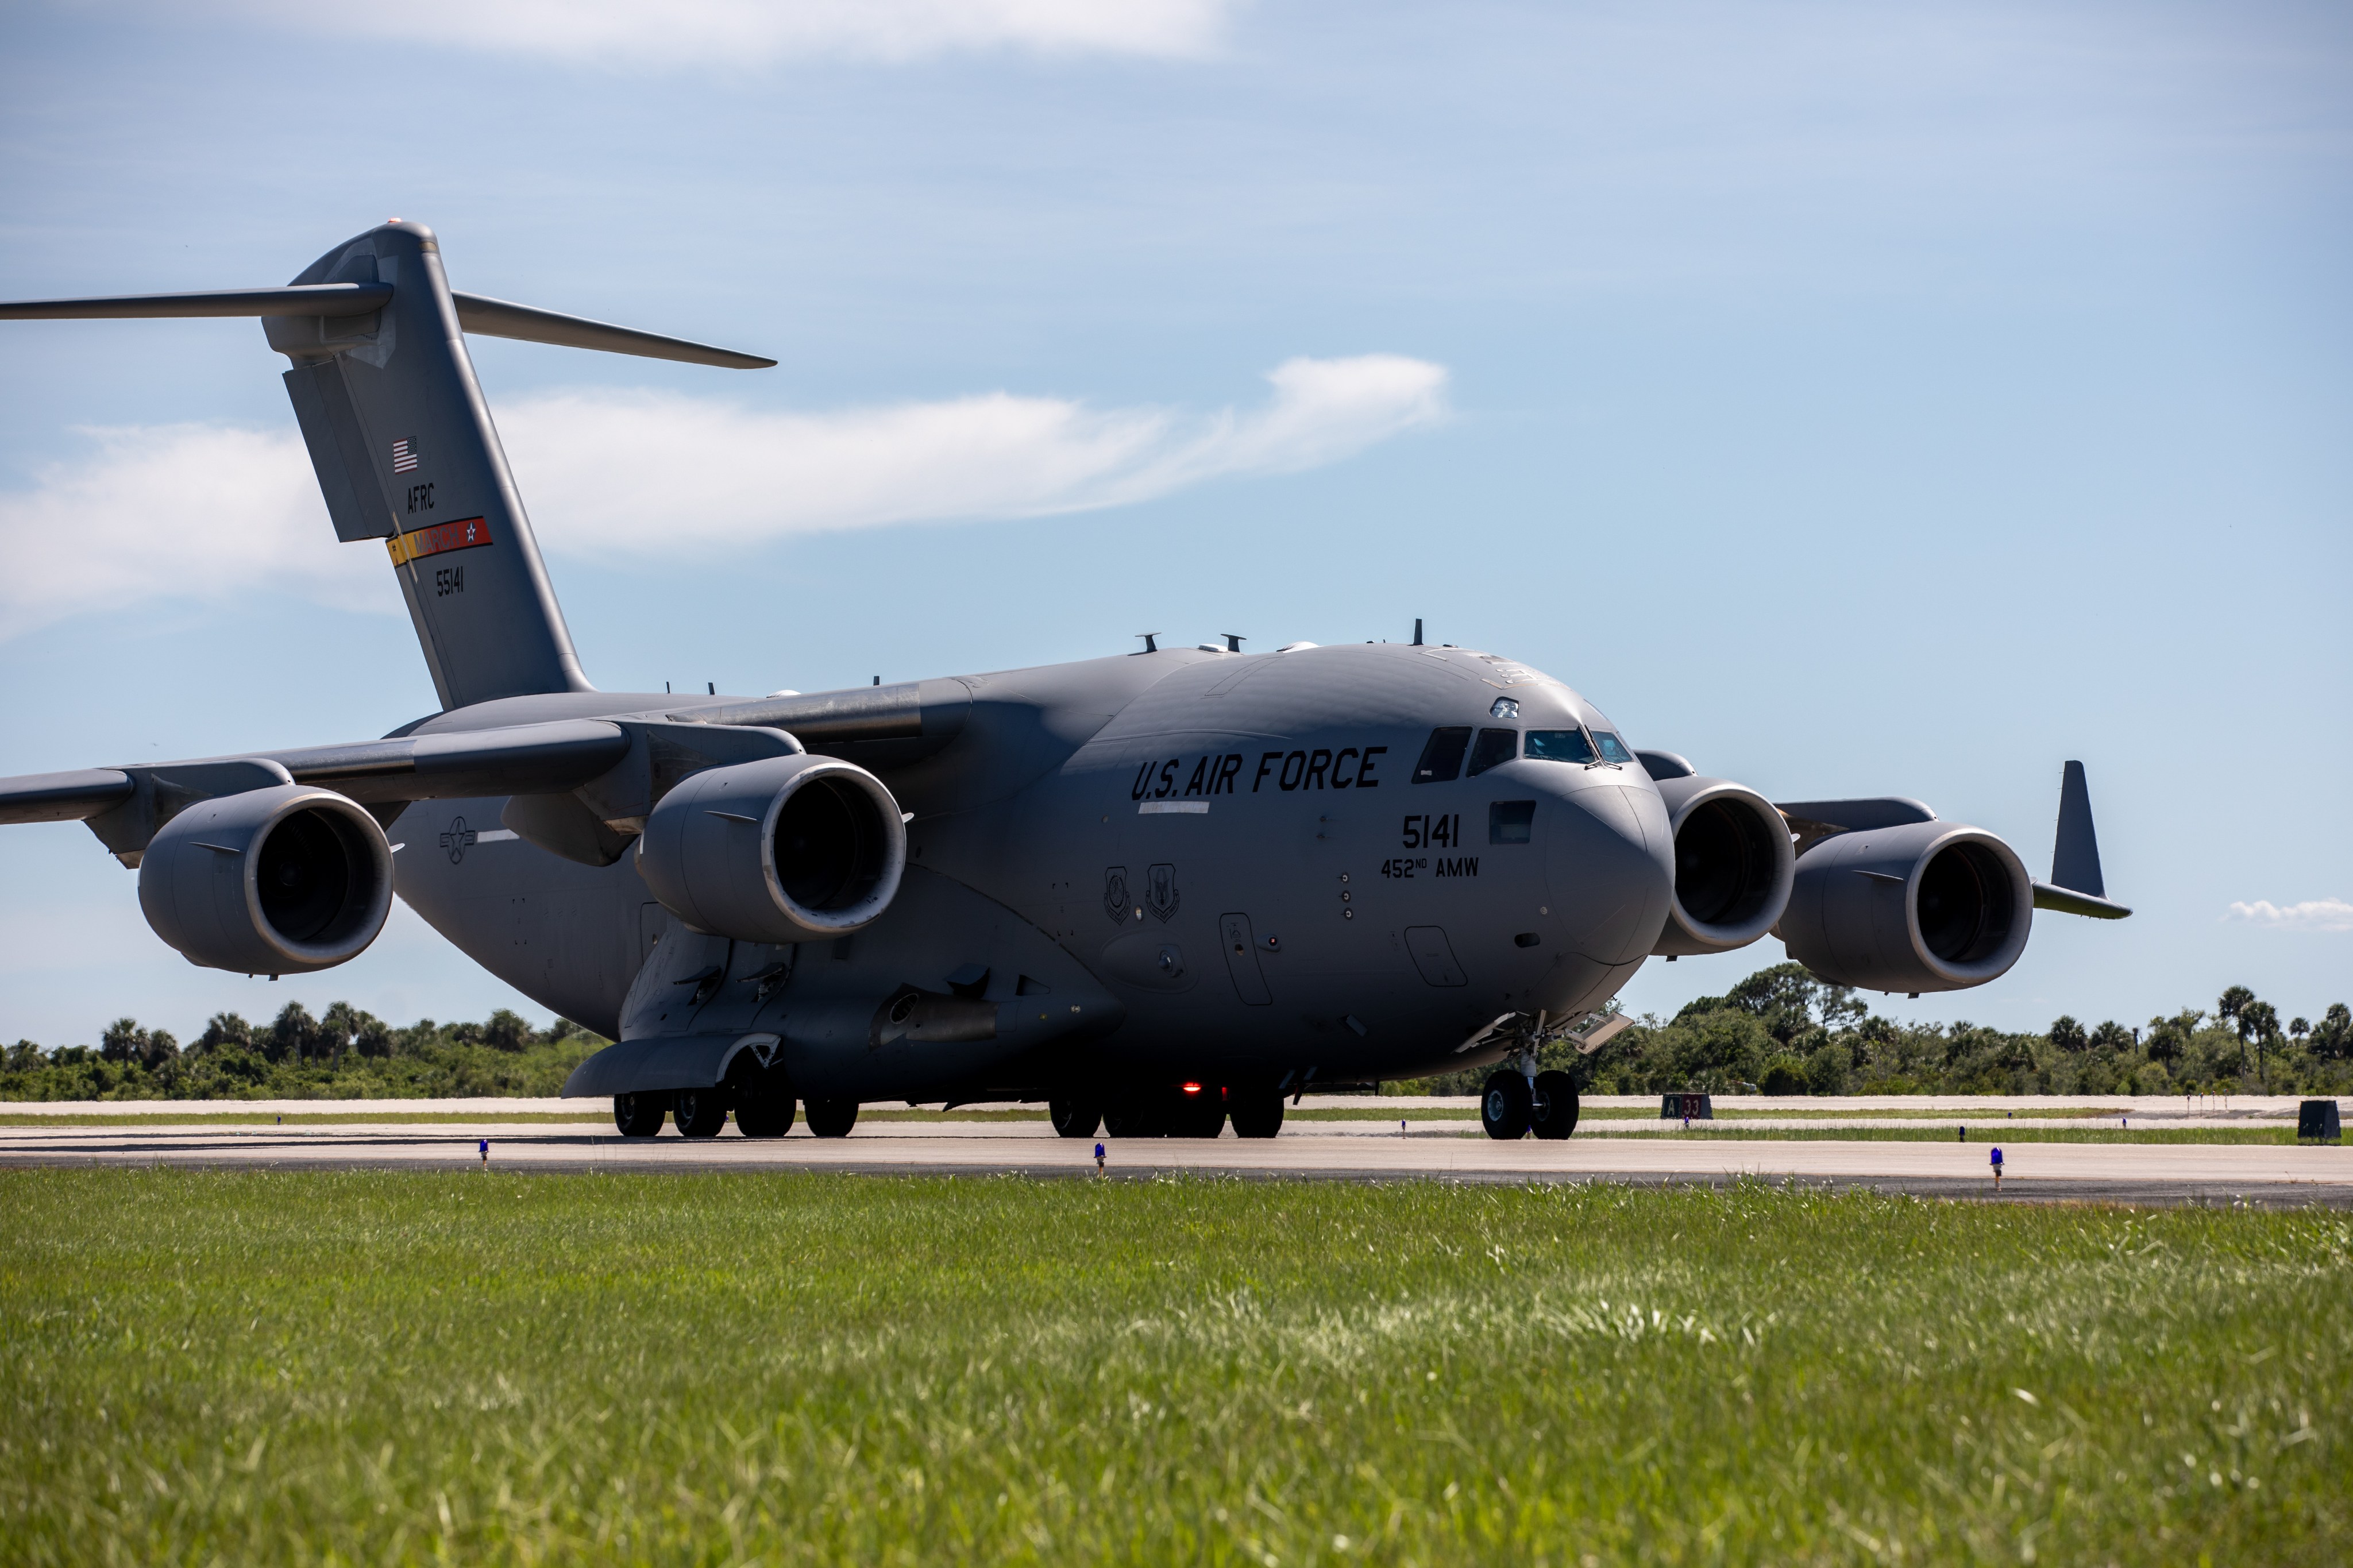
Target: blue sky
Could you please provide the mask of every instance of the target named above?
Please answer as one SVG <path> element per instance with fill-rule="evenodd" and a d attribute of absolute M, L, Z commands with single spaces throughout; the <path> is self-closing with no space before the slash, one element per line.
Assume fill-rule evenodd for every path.
<path fill-rule="evenodd" d="M 1255 646 L 1430 634 L 1518 656 L 1578 687 L 1632 736 L 1784 798 L 1895 792 L 1998 831 L 2046 868 L 2062 762 L 2086 761 L 2119 926 L 2047 918 L 2004 981 L 1885 1011 L 2038 1027 L 2060 1012 L 2137 1022 L 2247 983 L 2291 1016 L 2353 997 L 2353 14 L 2333 5 L 1458 5 L 886 0 L 871 4 L 182 5 L 26 2 L 0 16 L 0 297 L 281 282 L 342 238 L 395 214 L 435 226 L 457 287 L 776 355 L 776 371 L 729 373 L 479 339 L 474 351 L 591 678 L 603 687 L 761 691 L 1021 666 L 1237 630 Z M 0 344 L 0 773 L 375 735 L 435 706 L 379 554 L 336 546 L 300 458 L 274 357 L 251 321 L 8 324 Z M 348 998 L 394 1019 L 471 1016 L 514 999 L 406 914 L 354 964 L 283 985 L 193 969 L 145 932 L 131 877 L 68 825 L 11 829 L 0 895 L 0 1037 L 85 1041 L 121 1013 L 190 1034 L 209 1012 Z M 1781 956 L 1770 938 L 1738 955 L 1646 968 L 1626 1001 L 1662 1011 Z"/>

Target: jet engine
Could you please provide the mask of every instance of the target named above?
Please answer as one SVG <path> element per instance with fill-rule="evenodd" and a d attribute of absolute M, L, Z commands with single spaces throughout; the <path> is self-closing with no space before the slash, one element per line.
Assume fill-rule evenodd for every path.
<path fill-rule="evenodd" d="M 1941 820 L 1837 834 L 1814 845 L 1796 860 L 1796 888 L 1778 931 L 1791 957 L 1832 983 L 1892 992 L 1920 993 L 1963 989 L 1993 981 L 2011 968 L 2028 942 L 2033 905 L 2033 883 L 2015 852 L 2001 839 L 1981 829 Z"/>
<path fill-rule="evenodd" d="M 712 769 L 692 774 L 666 794 L 649 816 L 639 844 L 639 873 L 659 901 L 695 930 L 744 941 L 786 944 L 839 937 L 860 929 L 881 915 L 897 890 L 906 863 L 906 837 L 897 803 L 882 782 L 860 767 L 838 760 L 800 753 Z"/>
<path fill-rule="evenodd" d="M 1758 940 L 1776 926 L 1791 897 L 1796 862 L 1788 825 L 1772 805 L 1751 789 L 1722 779 L 1687 776 L 1664 779 L 1657 785 L 1669 813 L 1675 849 L 1675 876 L 1669 920 L 1651 952 L 1662 955 L 1696 955 L 1731 951 Z"/>
<path fill-rule="evenodd" d="M 390 909 L 394 880 L 390 848 L 375 819 L 345 795 L 289 783 L 205 800 L 184 809 L 157 832 L 140 859 L 139 893 L 142 910 L 155 933 L 195 964 L 246 973 L 304 973 L 340 965 L 367 949 L 381 930 Z"/>

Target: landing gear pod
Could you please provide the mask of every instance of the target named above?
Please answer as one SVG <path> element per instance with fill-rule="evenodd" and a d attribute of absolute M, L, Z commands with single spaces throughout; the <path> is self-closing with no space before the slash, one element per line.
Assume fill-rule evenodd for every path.
<path fill-rule="evenodd" d="M 668 792 L 648 818 L 639 848 L 640 875 L 659 901 L 696 930 L 744 941 L 782 943 L 829 939 L 857 931 L 881 916 L 897 891 L 906 860 L 905 831 L 897 804 L 882 783 L 862 768 L 839 760 L 803 754 L 714 768 L 692 775 Z"/>
<path fill-rule="evenodd" d="M 1790 956 L 1828 982 L 1877 990 L 1913 993 L 1954 991 L 1989 983 L 2007 972 L 2023 952 L 2031 931 L 2034 885 L 2013 849 L 1991 833 L 1958 824 L 1934 821 L 1837 835 L 1814 846 L 1797 860 L 1796 889 L 1778 929 Z"/>
<path fill-rule="evenodd" d="M 1793 892 L 1797 865 L 1786 820 L 1767 800 L 1743 785 L 1713 777 L 1679 777 L 1660 781 L 1659 791 L 1670 815 L 1675 849 L 1675 874 L 1669 920 L 1651 952 L 1661 955 L 1693 955 L 1728 952 L 1759 940 L 1779 921 Z"/>
<path fill-rule="evenodd" d="M 391 851 L 377 823 L 353 801 L 328 791 L 290 783 L 206 800 L 182 811 L 156 833 L 141 860 L 139 891 L 142 910 L 155 933 L 195 964 L 244 973 L 305 973 L 337 966 L 364 952 L 382 931 L 394 892 Z"/>

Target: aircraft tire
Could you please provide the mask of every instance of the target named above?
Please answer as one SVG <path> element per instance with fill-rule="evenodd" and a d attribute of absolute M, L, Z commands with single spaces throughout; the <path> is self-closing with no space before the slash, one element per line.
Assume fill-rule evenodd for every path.
<path fill-rule="evenodd" d="M 1517 1141 L 1530 1131 L 1534 1097 L 1527 1079 L 1515 1071 L 1503 1070 L 1491 1075 L 1483 1088 L 1481 1100 L 1481 1116 L 1483 1128 L 1489 1137 L 1500 1141 Z"/>
<path fill-rule="evenodd" d="M 673 1097 L 672 1112 L 680 1131 L 685 1137 L 702 1139 L 715 1137 L 725 1125 L 727 1114 L 723 1095 L 715 1089 L 676 1091 Z"/>
<path fill-rule="evenodd" d="M 854 1127 L 860 1107 L 860 1101 L 845 1099 L 812 1099 L 806 1102 L 807 1121 L 811 1132 L 820 1138 L 845 1138 Z"/>
<path fill-rule="evenodd" d="M 621 1135 L 633 1138 L 652 1138 L 659 1132 L 667 1115 L 666 1097 L 655 1092 L 615 1095 L 613 1104 L 615 1125 Z"/>
<path fill-rule="evenodd" d="M 1101 1106 L 1094 1101 L 1073 1099 L 1053 1099 L 1049 1101 L 1050 1117 L 1057 1135 L 1071 1139 L 1088 1139 L 1093 1137 L 1103 1123 L 1103 1116 Z"/>
<path fill-rule="evenodd" d="M 1227 1117 L 1225 1104 L 1206 1089 L 1197 1097 L 1188 1097 L 1174 1107 L 1167 1135 L 1191 1139 L 1216 1139 L 1222 1131 Z"/>
<path fill-rule="evenodd" d="M 1237 1091 L 1229 1100 L 1229 1113 L 1236 1136 L 1244 1139 L 1270 1139 L 1279 1135 L 1284 1117 L 1284 1103 L 1280 1091 Z"/>
<path fill-rule="evenodd" d="M 1113 1138 L 1139 1138 L 1166 1136 L 1168 1129 L 1166 1121 L 1156 1113 L 1157 1108 L 1140 1102 L 1131 1102 L 1105 1110 L 1103 1123 L 1104 1133 Z"/>
<path fill-rule="evenodd" d="M 738 1103 L 736 1120 L 740 1133 L 748 1138 L 764 1139 L 783 1137 L 789 1131 L 796 1119 L 797 1102 L 789 1094 L 769 1093 L 747 1090 Z"/>
<path fill-rule="evenodd" d="M 1573 1077 L 1565 1071 L 1550 1070 L 1539 1073 L 1535 1079 L 1531 1128 L 1539 1140 L 1558 1141 L 1568 1139 L 1574 1131 L 1579 1116 L 1579 1100 Z"/>

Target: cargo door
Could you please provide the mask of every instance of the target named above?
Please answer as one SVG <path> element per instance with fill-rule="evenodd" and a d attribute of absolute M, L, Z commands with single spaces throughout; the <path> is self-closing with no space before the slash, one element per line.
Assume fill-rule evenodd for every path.
<path fill-rule="evenodd" d="M 1272 1000 L 1261 969 L 1249 917 L 1245 913 L 1234 912 L 1219 916 L 1220 945 L 1224 952 L 1226 963 L 1239 995 L 1245 1004 L 1252 1005 L 1270 1005 Z"/>

